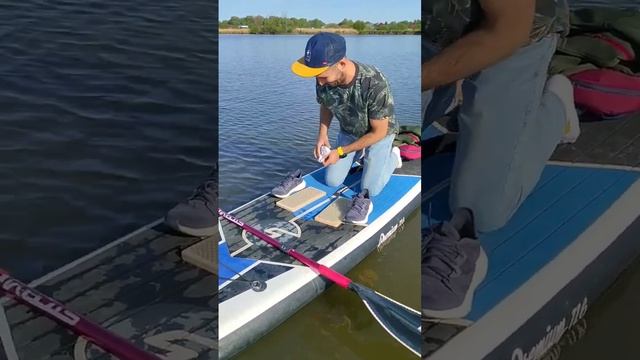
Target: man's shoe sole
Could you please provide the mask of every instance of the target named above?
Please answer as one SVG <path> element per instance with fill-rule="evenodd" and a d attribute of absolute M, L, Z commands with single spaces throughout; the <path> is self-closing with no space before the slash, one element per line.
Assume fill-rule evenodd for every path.
<path fill-rule="evenodd" d="M 176 231 L 186 235 L 197 237 L 207 237 L 215 235 L 218 231 L 218 225 L 216 224 L 210 227 L 200 228 L 194 228 L 187 226 L 181 225 L 178 221 L 172 222 L 165 218 L 164 222 L 167 226 Z"/>

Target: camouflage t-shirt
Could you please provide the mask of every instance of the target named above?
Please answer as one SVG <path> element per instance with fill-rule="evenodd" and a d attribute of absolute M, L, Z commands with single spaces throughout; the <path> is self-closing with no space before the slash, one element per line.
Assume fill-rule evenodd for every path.
<path fill-rule="evenodd" d="M 356 75 L 350 84 L 343 86 L 321 86 L 316 82 L 316 90 L 317 102 L 331 110 L 335 118 L 339 121 L 341 131 L 359 138 L 371 130 L 369 119 L 377 120 L 387 118 L 389 122 L 388 134 L 397 133 L 399 127 L 394 115 L 394 102 L 387 79 L 376 67 L 353 61 L 356 67 Z"/>
<path fill-rule="evenodd" d="M 476 27 L 482 20 L 483 15 L 479 0 L 430 0 L 422 2 L 424 27 L 423 32 L 423 38 L 441 48 L 446 47 Z M 537 41 L 552 33 L 561 33 L 566 35 L 569 30 L 569 19 L 570 15 L 567 0 L 537 0 L 535 19 L 530 37 L 532 41 Z"/>

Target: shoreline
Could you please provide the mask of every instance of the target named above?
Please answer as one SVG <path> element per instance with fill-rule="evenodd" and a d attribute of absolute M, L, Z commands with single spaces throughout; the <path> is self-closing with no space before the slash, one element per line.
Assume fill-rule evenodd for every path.
<path fill-rule="evenodd" d="M 314 34 L 323 31 L 337 33 L 343 35 L 420 35 L 420 31 L 406 31 L 398 32 L 388 31 L 384 32 L 372 31 L 365 31 L 361 33 L 354 29 L 350 28 L 296 28 L 291 32 L 269 33 L 251 33 L 249 29 L 227 28 L 219 28 L 218 34 L 252 35 L 305 35 Z"/>

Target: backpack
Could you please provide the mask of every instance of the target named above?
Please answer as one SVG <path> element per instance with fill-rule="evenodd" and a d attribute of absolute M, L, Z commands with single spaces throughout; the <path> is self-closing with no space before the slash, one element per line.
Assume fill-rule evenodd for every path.
<path fill-rule="evenodd" d="M 627 74 L 611 69 L 590 69 L 573 74 L 569 76 L 574 86 L 574 95 L 576 106 L 580 109 L 590 114 L 601 118 L 608 119 L 617 118 L 632 114 L 640 111 L 640 76 Z"/>
<path fill-rule="evenodd" d="M 399 132 L 396 136 L 394 141 L 394 145 L 400 149 L 400 155 L 403 160 L 416 160 L 421 158 L 421 148 L 420 143 L 421 139 L 420 136 L 421 130 L 420 126 L 400 126 Z"/>

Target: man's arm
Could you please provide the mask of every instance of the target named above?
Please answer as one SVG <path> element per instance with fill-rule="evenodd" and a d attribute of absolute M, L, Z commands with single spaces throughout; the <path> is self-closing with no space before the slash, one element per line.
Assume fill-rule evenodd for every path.
<path fill-rule="evenodd" d="M 321 152 L 321 147 L 324 146 L 330 147 L 328 132 L 331 122 L 333 115 L 330 109 L 325 106 L 321 104 L 320 107 L 320 119 L 319 130 L 315 147 L 314 148 L 314 157 L 319 159 Z"/>
<path fill-rule="evenodd" d="M 371 130 L 361 137 L 352 143 L 346 146 L 343 146 L 344 153 L 349 153 L 361 150 L 370 146 L 378 142 L 384 138 L 387 134 L 389 122 L 387 118 L 382 119 L 378 119 L 370 120 Z"/>
<path fill-rule="evenodd" d="M 528 43 L 535 13 L 535 6 L 536 0 L 479 0 L 483 10 L 485 18 L 479 28 L 471 32 L 422 65 L 422 80 L 421 87 L 423 91 L 452 83 L 458 80 L 463 79 L 503 60 Z"/>
<path fill-rule="evenodd" d="M 333 115 L 330 109 L 325 106 L 321 104 L 320 107 L 320 117 L 319 138 L 320 136 L 324 137 L 328 137 L 328 132 L 331 122 Z"/>

